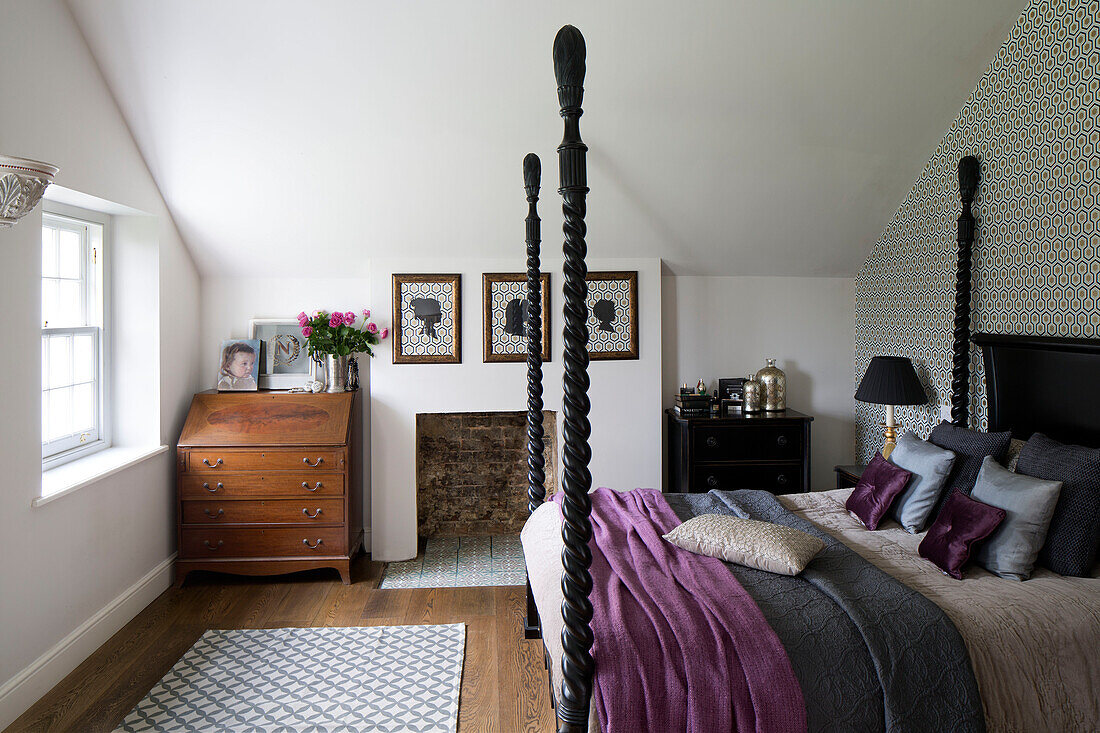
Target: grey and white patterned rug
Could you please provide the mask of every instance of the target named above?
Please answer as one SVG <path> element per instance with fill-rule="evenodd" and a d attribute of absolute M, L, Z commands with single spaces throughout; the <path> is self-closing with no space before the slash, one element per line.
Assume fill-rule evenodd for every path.
<path fill-rule="evenodd" d="M 266 733 L 445 732 L 455 732 L 465 645 L 465 624 L 446 625 L 208 630 L 125 718 L 116 731 L 262 731 Z"/>

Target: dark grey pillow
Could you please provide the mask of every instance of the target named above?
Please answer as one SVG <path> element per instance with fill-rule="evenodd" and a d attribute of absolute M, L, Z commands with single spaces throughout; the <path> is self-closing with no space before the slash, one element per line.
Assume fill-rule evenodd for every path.
<path fill-rule="evenodd" d="M 932 515 L 933 520 L 937 517 L 947 496 L 955 489 L 969 496 L 973 488 L 985 457 L 990 455 L 999 462 L 1003 459 L 1011 439 L 1011 432 L 985 433 L 962 428 L 943 420 L 932 432 L 929 441 L 933 444 L 956 453 L 955 463 Z"/>
<path fill-rule="evenodd" d="M 1039 555 L 1039 562 L 1060 575 L 1088 577 L 1100 553 L 1100 449 L 1060 443 L 1040 433 L 1036 433 L 1029 440 L 1021 452 L 1017 467 L 1018 472 L 1043 479 L 1063 481 L 1063 489 L 1052 519 L 1046 542 Z"/>
<path fill-rule="evenodd" d="M 939 499 L 942 489 L 955 461 L 955 453 L 922 440 L 910 431 L 900 436 L 888 461 L 913 474 L 907 486 L 893 503 L 891 513 L 909 533 L 918 533 L 925 528 Z"/>
<path fill-rule="evenodd" d="M 977 550 L 973 556 L 976 562 L 997 575 L 1022 581 L 1029 578 L 1046 537 L 1063 482 L 1040 479 L 1009 471 L 991 457 L 986 456 L 971 495 L 974 500 L 1005 510 L 1006 516 L 1002 523 Z"/>

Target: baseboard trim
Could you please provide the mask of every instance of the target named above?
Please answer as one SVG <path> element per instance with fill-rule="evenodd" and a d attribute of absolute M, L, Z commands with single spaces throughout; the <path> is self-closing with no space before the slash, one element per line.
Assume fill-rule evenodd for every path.
<path fill-rule="evenodd" d="M 173 553 L 144 576 L 75 629 L 24 669 L 0 686 L 0 731 L 8 726 L 51 689 L 158 596 L 171 585 L 173 564 L 177 554 Z"/>

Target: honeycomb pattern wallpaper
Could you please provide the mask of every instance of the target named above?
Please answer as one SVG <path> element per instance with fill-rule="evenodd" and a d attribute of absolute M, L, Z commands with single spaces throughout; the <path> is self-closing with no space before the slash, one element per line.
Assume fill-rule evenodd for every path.
<path fill-rule="evenodd" d="M 981 161 L 981 179 L 974 204 L 977 227 L 974 251 L 972 326 L 973 332 L 1100 337 L 1100 110 L 1100 10 L 1097 0 L 1035 0 L 1024 11 L 856 277 L 854 380 L 857 384 L 874 354 L 910 356 L 932 400 L 928 406 L 898 408 L 898 423 L 926 438 L 940 418 L 940 405 L 949 405 L 956 248 L 956 221 L 960 211 L 957 177 L 957 161 L 968 153 Z M 883 407 L 856 402 L 856 460 L 866 463 L 881 444 Z M 986 427 L 985 386 L 979 351 L 971 348 L 971 427 Z"/>

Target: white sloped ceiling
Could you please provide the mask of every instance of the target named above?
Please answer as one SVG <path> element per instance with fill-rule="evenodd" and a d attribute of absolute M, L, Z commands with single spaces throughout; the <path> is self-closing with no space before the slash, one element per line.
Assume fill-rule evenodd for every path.
<path fill-rule="evenodd" d="M 553 34 L 566 22 L 578 26 L 588 39 L 588 68 L 582 134 L 590 147 L 589 247 L 593 256 L 662 257 L 674 274 L 853 276 L 1025 5 L 1023 0 L 751 0 L 673 3 L 638 0 L 607 2 L 370 2 L 363 0 L 69 0 L 70 6 L 200 267 L 206 273 L 288 275 L 359 271 L 371 257 L 451 254 L 522 259 L 523 221 L 522 157 L 531 150 L 544 158 L 543 216 L 546 247 L 557 249 L 558 208 L 555 148 L 561 137 L 551 60 Z"/>

